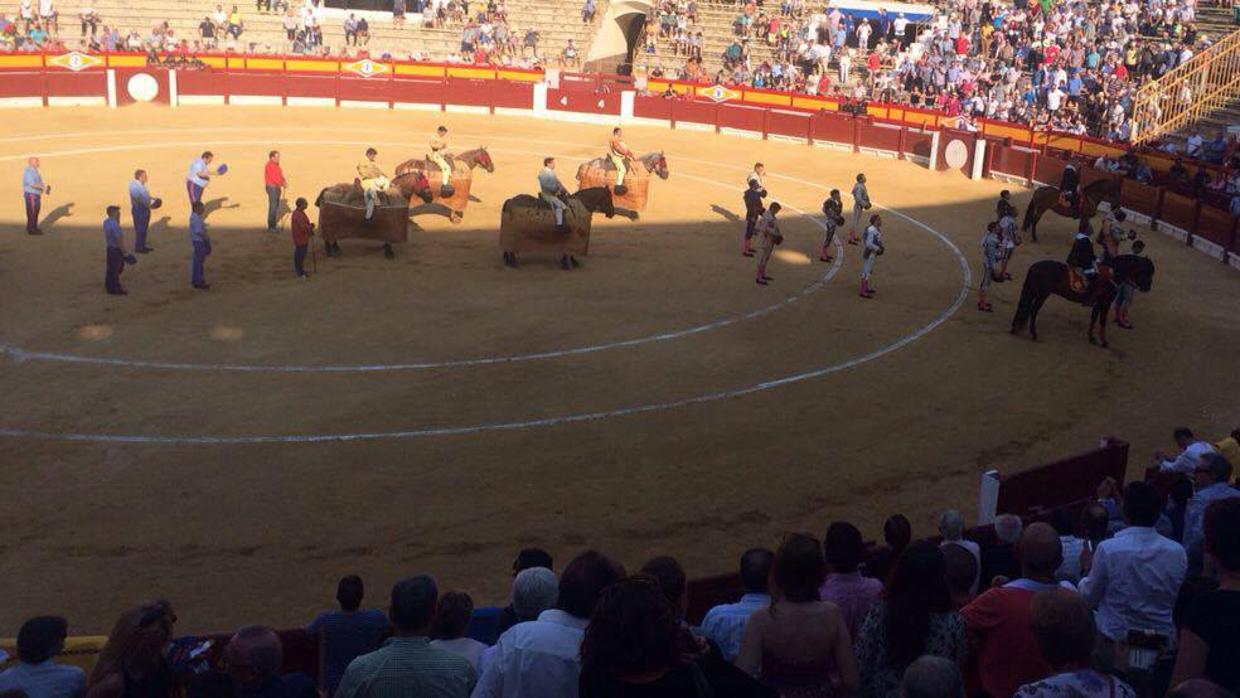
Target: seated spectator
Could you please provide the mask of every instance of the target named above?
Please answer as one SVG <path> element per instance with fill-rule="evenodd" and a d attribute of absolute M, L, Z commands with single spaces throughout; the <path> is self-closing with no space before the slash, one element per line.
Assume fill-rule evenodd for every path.
<path fill-rule="evenodd" d="M 734 661 L 739 651 L 746 624 L 754 612 L 769 605 L 768 581 L 775 554 L 764 548 L 753 548 L 741 555 L 739 576 L 744 593 L 739 602 L 715 606 L 707 612 L 700 626 L 700 632 L 708 639 L 716 643 L 726 661 Z"/>
<path fill-rule="evenodd" d="M 375 698 L 396 695 L 442 698 L 461 698 L 469 696 L 476 683 L 477 675 L 472 665 L 463 657 L 430 645 L 427 637 L 437 604 L 438 593 L 435 581 L 426 574 L 399 580 L 392 589 L 389 614 L 394 634 L 378 650 L 358 657 L 350 663 L 340 683 L 336 698 Z"/>
<path fill-rule="evenodd" d="M 1015 698 L 1058 698 L 1062 696 L 1073 696 L 1079 698 L 1136 698 L 1133 689 L 1119 679 L 1091 668 L 1091 659 L 1097 634 L 1093 616 L 1079 595 L 1068 590 L 1061 589 L 1040 592 L 1032 599 L 1030 633 L 1034 636 L 1042 659 L 1053 671 L 1045 678 L 1021 686 L 1014 694 Z"/>
<path fill-rule="evenodd" d="M 1059 536 L 1062 553 L 1062 561 L 1056 573 L 1056 579 L 1071 582 L 1074 586 L 1080 581 L 1080 555 L 1085 543 L 1084 539 L 1078 536 L 1076 522 L 1070 509 L 1066 508 L 1060 508 L 1051 513 L 1051 523 Z"/>
<path fill-rule="evenodd" d="M 1022 534 L 1022 522 L 1019 516 L 1008 514 L 1001 514 L 994 520 L 994 529 L 998 543 L 980 552 L 980 586 L 987 589 L 994 585 L 995 577 L 1002 577 L 1010 580 L 1020 575 L 1021 569 L 1015 553 L 1015 546 Z"/>
<path fill-rule="evenodd" d="M 941 545 L 957 544 L 965 548 L 975 557 L 979 565 L 979 580 L 980 575 L 981 559 L 980 546 L 975 542 L 963 538 L 964 524 L 963 518 L 957 510 L 948 510 L 943 513 L 939 520 L 939 532 L 942 537 Z M 978 587 L 978 580 L 975 580 L 973 587 L 975 594 Z"/>
<path fill-rule="evenodd" d="M 338 581 L 336 598 L 341 610 L 320 613 L 308 626 L 307 631 L 317 637 L 323 656 L 322 660 L 323 684 L 329 695 L 334 695 L 347 666 L 357 657 L 377 650 L 391 629 L 386 615 L 378 609 L 360 609 L 365 594 L 362 579 L 355 575 L 349 575 Z"/>
<path fill-rule="evenodd" d="M 927 655 L 919 658 L 909 665 L 901 681 L 898 698 L 965 698 L 964 684 L 959 667 L 954 663 L 944 658 L 932 655 Z"/>
<path fill-rule="evenodd" d="M 953 609 L 959 610 L 972 601 L 976 596 L 973 587 L 974 581 L 978 578 L 979 570 L 978 562 L 966 548 L 953 544 L 940 547 L 944 557 L 945 571 L 945 580 L 951 596 Z"/>
<path fill-rule="evenodd" d="M 228 675 L 232 678 L 236 698 L 317 698 L 317 688 L 312 678 L 302 673 L 277 675 L 283 661 L 283 649 L 281 641 L 274 630 L 261 626 L 247 626 L 240 629 L 232 638 L 225 650 L 223 664 Z"/>
<path fill-rule="evenodd" d="M 79 667 L 54 663 L 53 658 L 63 650 L 67 632 L 66 619 L 59 617 L 36 617 L 28 620 L 19 629 L 16 641 L 17 663 L 0 674 L 0 693 L 11 691 L 22 691 L 27 698 L 82 698 L 86 692 L 85 672 Z"/>
<path fill-rule="evenodd" d="M 835 604 L 839 609 L 849 633 L 850 638 L 855 636 L 857 627 L 881 597 L 883 586 L 880 581 L 862 576 L 858 570 L 865 549 L 860 531 L 848 522 L 834 522 L 829 526 L 824 542 L 824 550 L 828 571 L 826 580 L 819 590 L 820 600 Z"/>
<path fill-rule="evenodd" d="M 482 659 L 483 670 L 473 698 L 518 698 L 522 696 L 576 696 L 579 678 L 581 641 L 591 614 L 603 590 L 626 575 L 620 564 L 596 551 L 591 550 L 578 555 L 564 570 L 560 578 L 557 608 L 542 612 L 537 620 L 516 625 L 502 635 L 495 646 L 486 651 Z"/>
<path fill-rule="evenodd" d="M 146 698 L 174 698 L 180 693 L 180 686 L 165 656 L 165 651 L 171 639 L 176 617 L 169 603 L 163 600 L 125 610 L 116 622 L 91 671 L 87 687 L 87 698 L 126 698 L 137 695 Z"/>
<path fill-rule="evenodd" d="M 1174 459 L 1170 458 L 1160 450 L 1155 452 L 1155 461 L 1161 470 L 1178 472 L 1183 474 L 1192 475 L 1200 461 L 1202 454 L 1213 453 L 1215 449 L 1209 443 L 1196 438 L 1191 430 L 1185 427 L 1178 427 L 1173 432 L 1173 438 L 1181 451 Z"/>
<path fill-rule="evenodd" d="M 1035 523 L 1022 533 L 1015 554 L 1020 566 L 1019 578 L 987 590 L 961 611 L 977 669 L 970 682 L 990 696 L 1009 696 L 1021 685 L 1044 678 L 1051 673 L 1051 667 L 1039 655 L 1036 639 L 1030 631 L 1031 607 L 1034 598 L 1038 593 L 1059 588 L 1054 576 L 1062 557 L 1058 534 L 1049 524 Z"/>
<path fill-rule="evenodd" d="M 825 580 L 826 568 L 821 545 L 811 535 L 791 534 L 785 538 L 775 555 L 772 574 L 772 600 L 770 606 L 755 611 L 746 627 L 736 665 L 746 673 L 760 676 L 762 682 L 788 698 L 832 695 L 831 676 L 838 675 L 845 693 L 855 692 L 860 682 L 846 623 L 835 604 L 820 601 L 819 588 Z"/>
<path fill-rule="evenodd" d="M 1204 546 L 1208 570 L 1212 570 L 1218 585 L 1217 590 L 1199 596 L 1191 602 L 1185 615 L 1172 682 L 1173 686 L 1193 678 L 1205 678 L 1235 693 L 1240 691 L 1240 499 L 1232 498 L 1213 502 L 1206 509 L 1204 515 Z"/>
<path fill-rule="evenodd" d="M 1202 456 L 1194 473 L 1196 492 L 1188 502 L 1186 508 L 1184 531 L 1184 545 L 1195 568 L 1200 565 L 1203 553 L 1203 517 L 1205 509 L 1214 501 L 1229 499 L 1240 497 L 1240 491 L 1229 484 L 1233 473 L 1232 464 L 1225 458 L 1217 453 L 1209 453 Z"/>
<path fill-rule="evenodd" d="M 685 656 L 678 640 L 681 629 L 676 619 L 677 614 L 658 579 L 639 575 L 609 586 L 603 593 L 593 612 L 581 646 L 580 697 L 585 698 L 616 698 L 634 696 L 649 698 L 680 698 L 686 696 L 775 696 L 774 692 L 764 691 L 751 679 L 722 661 L 702 662 L 694 656 Z M 579 695 L 574 693 L 541 693 L 536 695 Z"/>
<path fill-rule="evenodd" d="M 554 569 L 552 555 L 540 548 L 525 548 L 519 552 L 512 565 L 512 574 L 514 579 L 524 570 L 534 568 L 544 568 L 550 571 Z M 512 603 L 501 610 L 497 636 L 520 621 L 533 620 L 537 615 L 519 618 Z"/>
<path fill-rule="evenodd" d="M 864 571 L 865 576 L 885 581 L 895 562 L 912 540 L 911 522 L 902 514 L 896 514 L 889 517 L 884 524 L 883 531 L 884 541 L 887 546 L 887 550 L 881 551 L 866 563 Z"/>
<path fill-rule="evenodd" d="M 443 649 L 466 658 L 478 672 L 480 656 L 487 646 L 465 635 L 474 606 L 473 601 L 469 594 L 460 592 L 446 592 L 439 601 L 430 632 L 431 646 Z"/>
<path fill-rule="evenodd" d="M 855 644 L 863 696 L 889 696 L 897 693 L 903 673 L 913 661 L 925 654 L 940 656 L 959 664 L 964 656 L 964 627 L 960 615 L 953 609 L 945 578 L 944 556 L 939 547 L 928 541 L 919 541 L 908 546 L 897 561 L 884 592 L 884 596 L 861 624 Z"/>
<path fill-rule="evenodd" d="M 1161 500 L 1157 491 L 1148 483 L 1136 481 L 1128 484 L 1124 491 L 1123 511 L 1127 527 L 1108 540 L 1101 542 L 1093 552 L 1087 549 L 1082 553 L 1081 565 L 1084 576 L 1079 586 L 1080 593 L 1090 607 L 1096 609 L 1102 645 L 1098 654 L 1104 669 L 1125 665 L 1113 663 L 1126 658 L 1116 657 L 1116 648 L 1124 646 L 1130 629 L 1152 630 L 1165 636 L 1168 650 L 1175 644 L 1172 610 L 1187 572 L 1187 556 L 1182 546 L 1158 534 L 1154 527 L 1161 512 Z"/>

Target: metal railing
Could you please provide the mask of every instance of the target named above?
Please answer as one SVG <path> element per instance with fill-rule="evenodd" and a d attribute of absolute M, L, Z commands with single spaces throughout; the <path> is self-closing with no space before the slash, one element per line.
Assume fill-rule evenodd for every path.
<path fill-rule="evenodd" d="M 1144 143 L 1195 124 L 1240 97 L 1240 30 L 1232 32 L 1211 47 L 1157 79 L 1149 81 L 1138 89 L 1133 106 L 1134 133 L 1132 139 L 1133 144 Z"/>

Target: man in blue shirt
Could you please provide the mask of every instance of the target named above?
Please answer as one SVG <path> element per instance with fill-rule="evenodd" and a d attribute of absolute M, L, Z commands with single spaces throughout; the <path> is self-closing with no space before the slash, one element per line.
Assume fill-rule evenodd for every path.
<path fill-rule="evenodd" d="M 187 178 L 187 190 L 191 204 L 202 202 L 202 196 L 211 176 L 210 164 L 213 159 L 213 153 L 205 150 L 202 155 L 191 162 Z"/>
<path fill-rule="evenodd" d="M 111 295 L 127 295 L 127 291 L 121 286 L 120 277 L 126 263 L 136 263 L 136 259 L 131 255 L 127 255 L 124 248 L 123 233 L 120 224 L 120 207 L 115 205 L 107 206 L 107 217 L 103 223 L 103 229 L 106 246 L 105 290 Z"/>
<path fill-rule="evenodd" d="M 391 630 L 387 615 L 378 609 L 360 609 L 364 594 L 364 587 L 361 577 L 350 575 L 341 579 L 338 584 L 336 598 L 340 606 L 340 611 L 320 613 L 306 630 L 317 639 L 322 652 L 323 682 L 329 696 L 335 695 L 341 679 L 350 662 L 357 657 L 377 650 Z"/>
<path fill-rule="evenodd" d="M 0 694 L 16 691 L 30 698 L 84 698 L 86 691 L 86 678 L 82 668 L 54 663 L 53 659 L 63 648 L 67 632 L 67 624 L 64 618 L 47 616 L 31 618 L 22 625 L 17 636 L 17 664 L 0 674 Z"/>
<path fill-rule="evenodd" d="M 131 210 L 135 234 L 135 252 L 145 254 L 154 250 L 146 244 L 146 238 L 150 223 L 151 211 L 160 205 L 160 200 L 151 196 L 147 186 L 148 176 L 145 170 L 138 169 L 129 184 L 129 193 L 131 204 Z"/>
<path fill-rule="evenodd" d="M 41 208 L 41 200 L 43 195 L 50 192 L 50 187 L 45 185 L 39 171 L 40 162 L 38 157 L 30 157 L 26 168 L 23 174 L 23 195 L 27 219 L 26 230 L 29 235 L 40 235 L 44 232 L 38 228 L 38 221 Z"/>
<path fill-rule="evenodd" d="M 192 258 L 191 281 L 194 288 L 202 290 L 208 290 L 210 285 L 205 282 L 205 258 L 211 254 L 211 245 L 204 218 L 205 207 L 201 201 L 192 203 L 192 210 L 189 221 L 190 240 L 192 244 Z"/>
<path fill-rule="evenodd" d="M 734 661 L 739 652 L 742 637 L 749 619 L 753 612 L 769 605 L 771 600 L 768 588 L 768 580 L 775 556 L 770 550 L 755 548 L 745 552 L 740 559 L 740 578 L 745 592 L 739 602 L 715 606 L 708 611 L 700 627 L 701 634 L 717 643 L 726 661 Z"/>

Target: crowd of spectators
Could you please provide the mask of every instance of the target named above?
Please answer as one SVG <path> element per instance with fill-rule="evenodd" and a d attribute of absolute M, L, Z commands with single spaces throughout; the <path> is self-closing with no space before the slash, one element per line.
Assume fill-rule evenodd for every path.
<path fill-rule="evenodd" d="M 959 119 L 962 127 L 975 129 L 979 117 L 1126 142 L 1133 136 L 1133 91 L 1145 80 L 1163 75 L 1211 43 L 1199 34 L 1196 24 L 1196 0 L 1117 0 L 1102 3 L 1077 0 L 1002 3 L 979 0 L 945 0 L 929 22 L 914 24 L 901 14 L 855 15 L 832 6 L 809 8 L 803 0 L 740 1 L 732 29 L 735 38 L 720 55 L 702 55 L 704 44 L 694 1 L 661 0 L 649 14 L 640 65 L 649 75 L 840 97 L 861 102 L 870 100 L 936 109 Z M 669 68 L 651 57 L 663 42 L 685 62 Z M 770 48 L 755 57 L 756 43 Z M 711 72 L 703 63 L 720 66 Z M 1175 98 L 1191 100 L 1191 94 Z"/>
<path fill-rule="evenodd" d="M 56 662 L 68 629 L 63 617 L 32 617 L 18 631 L 16 662 L 0 675 L 0 696 L 7 698 L 177 698 L 314 698 L 463 697 L 704 698 L 711 696 L 810 698 L 845 695 L 912 698 L 1058 698 L 1135 698 L 1139 696 L 1232 696 L 1240 690 L 1240 499 L 1230 458 L 1240 459 L 1240 430 L 1214 445 L 1177 428 L 1175 454 L 1156 453 L 1152 478 L 1120 486 L 1109 478 L 1082 510 L 1060 508 L 1045 522 L 1000 515 L 989 530 L 965 531 L 962 515 L 949 510 L 940 517 L 937 538 L 915 540 L 907 518 L 893 515 L 884 526 L 885 549 L 870 551 L 855 525 L 831 522 L 822 541 L 808 533 L 788 533 L 774 550 L 754 547 L 739 557 L 740 600 L 712 607 L 697 626 L 690 622 L 687 574 L 675 558 L 659 555 L 633 571 L 596 549 L 580 553 L 558 572 L 546 550 L 527 548 L 514 561 L 511 603 L 504 608 L 476 609 L 469 593 L 441 590 L 425 573 L 402 579 L 393 586 L 386 612 L 365 606 L 365 588 L 359 576 L 341 578 L 336 593 L 338 608 L 318 615 L 307 627 L 319 646 L 319 680 L 300 674 L 280 674 L 284 649 L 275 630 L 251 625 L 237 630 L 213 665 L 201 638 L 175 638 L 176 615 L 168 602 L 157 601 L 128 610 L 119 617 L 90 672 Z"/>

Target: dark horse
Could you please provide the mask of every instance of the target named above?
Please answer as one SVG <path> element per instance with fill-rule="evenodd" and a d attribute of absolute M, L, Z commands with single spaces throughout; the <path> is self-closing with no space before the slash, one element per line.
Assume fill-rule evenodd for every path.
<path fill-rule="evenodd" d="M 1011 327 L 1011 334 L 1019 334 L 1027 324 L 1033 341 L 1038 341 L 1036 322 L 1039 311 L 1049 295 L 1054 294 L 1077 303 L 1085 303 L 1089 298 L 1088 294 L 1079 293 L 1071 289 L 1069 270 L 1066 264 L 1052 260 L 1043 260 L 1032 265 L 1027 272 L 1018 306 Z M 1112 259 L 1113 279 L 1109 281 L 1100 279 L 1093 300 L 1088 338 L 1091 343 L 1099 343 L 1095 336 L 1095 328 L 1100 322 L 1101 346 L 1107 348 L 1106 327 L 1109 310 L 1116 297 L 1119 285 L 1126 282 L 1131 283 L 1143 292 L 1150 292 L 1155 269 L 1152 261 L 1145 257 L 1133 255 L 1121 255 Z"/>
<path fill-rule="evenodd" d="M 1079 213 L 1072 210 L 1061 198 L 1059 187 L 1045 186 L 1036 189 L 1026 209 L 1021 230 L 1029 232 L 1032 240 L 1037 241 L 1036 226 L 1042 215 L 1050 210 L 1069 218 L 1091 218 L 1097 214 L 1099 202 L 1107 201 L 1114 210 L 1118 210 L 1120 205 L 1118 186 L 1118 179 L 1110 178 L 1099 179 L 1079 188 Z"/>

